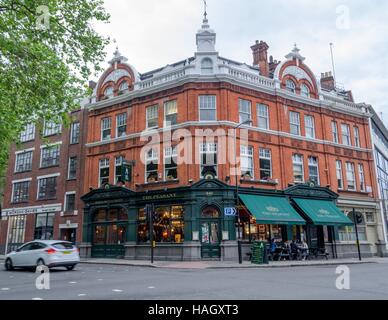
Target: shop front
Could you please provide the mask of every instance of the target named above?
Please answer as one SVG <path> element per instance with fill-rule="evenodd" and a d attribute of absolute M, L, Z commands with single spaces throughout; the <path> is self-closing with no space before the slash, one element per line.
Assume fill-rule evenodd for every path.
<path fill-rule="evenodd" d="M 150 230 L 150 222 L 145 210 L 146 204 L 152 204 L 154 209 L 152 217 L 153 237 L 155 244 L 154 254 L 155 260 L 170 260 L 187 261 L 207 259 L 224 260 L 234 260 L 237 254 L 237 246 L 235 230 L 235 217 L 224 216 L 224 207 L 233 207 L 235 203 L 234 193 L 229 186 L 217 180 L 203 180 L 191 186 L 160 191 L 134 192 L 126 188 L 113 186 L 107 188 L 93 190 L 82 198 L 85 204 L 83 231 L 83 242 L 80 246 L 82 257 L 100 257 L 121 258 L 137 260 L 149 260 L 151 255 Z"/>

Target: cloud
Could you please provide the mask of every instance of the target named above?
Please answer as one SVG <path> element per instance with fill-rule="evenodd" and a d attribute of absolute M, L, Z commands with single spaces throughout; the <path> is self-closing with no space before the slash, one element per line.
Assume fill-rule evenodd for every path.
<path fill-rule="evenodd" d="M 217 33 L 217 49 L 222 56 L 235 60 L 248 63 L 252 62 L 250 47 L 256 39 L 266 41 L 270 46 L 269 52 L 275 59 L 282 60 L 296 42 L 306 58 L 306 62 L 317 75 L 332 69 L 329 44 L 334 42 L 334 52 L 337 81 L 344 84 L 347 89 L 351 89 L 357 101 L 371 103 L 378 112 L 384 112 L 388 121 L 388 78 L 386 74 L 388 59 L 388 25 L 387 21 L 388 11 L 388 2 L 376 0 L 367 1 L 359 0 L 328 0 L 324 1 L 298 0 L 276 0 L 268 1 L 246 0 L 208 0 L 208 15 L 211 26 Z M 105 0 L 105 4 L 112 17 L 110 25 L 97 25 L 98 31 L 115 39 L 120 50 L 141 73 L 187 58 L 195 53 L 195 34 L 201 25 L 203 10 L 202 0 Z M 337 28 L 348 16 L 349 29 Z M 116 45 L 112 44 L 108 49 L 108 58 L 110 58 Z"/>

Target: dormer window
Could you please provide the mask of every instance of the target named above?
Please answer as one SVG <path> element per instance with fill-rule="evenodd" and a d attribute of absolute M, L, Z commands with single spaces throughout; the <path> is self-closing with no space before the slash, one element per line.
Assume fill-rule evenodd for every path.
<path fill-rule="evenodd" d="M 212 74 L 213 72 L 213 63 L 211 59 L 209 58 L 204 58 L 201 63 L 201 73 L 204 74 Z"/>
<path fill-rule="evenodd" d="M 112 98 L 113 96 L 113 87 L 109 86 L 111 87 L 107 87 L 104 92 L 104 96 L 107 98 Z"/>
<path fill-rule="evenodd" d="M 305 97 L 310 97 L 310 90 L 307 85 L 303 84 L 301 86 L 301 95 Z"/>
<path fill-rule="evenodd" d="M 127 81 L 125 81 L 121 83 L 119 89 L 120 94 L 123 94 L 129 92 L 129 85 Z"/>
<path fill-rule="evenodd" d="M 294 93 L 296 92 L 296 88 L 295 83 L 291 80 L 287 80 L 286 83 L 286 90 L 290 92 Z"/>

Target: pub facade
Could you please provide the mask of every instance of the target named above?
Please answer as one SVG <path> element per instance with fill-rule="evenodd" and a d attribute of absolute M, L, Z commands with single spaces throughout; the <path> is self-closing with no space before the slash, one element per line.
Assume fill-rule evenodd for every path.
<path fill-rule="evenodd" d="M 245 259 L 253 240 L 279 241 L 306 240 L 310 247 L 327 249 L 333 257 L 352 257 L 357 255 L 353 217 L 354 208 L 360 220 L 361 245 L 363 256 L 382 255 L 386 245 L 380 231 L 382 224 L 376 182 L 369 124 L 370 113 L 367 105 L 354 102 L 351 92 L 337 89 L 330 73 L 324 73 L 318 81 L 296 45 L 281 63 L 268 56 L 268 44 L 258 41 L 252 46 L 253 66 L 221 57 L 215 48 L 216 34 L 205 17 L 201 28 L 196 35 L 197 50 L 192 57 L 147 73 L 140 74 L 117 49 L 107 69 L 97 83 L 88 108 L 88 133 L 85 158 L 83 235 L 80 246 L 83 257 L 116 257 L 130 259 L 150 259 L 150 232 L 156 243 L 155 258 L 162 260 L 238 259 L 237 242 L 242 240 Z M 153 204 L 153 230 L 150 229 L 145 207 Z M 237 215 L 229 215 L 233 208 L 237 209 Z"/>

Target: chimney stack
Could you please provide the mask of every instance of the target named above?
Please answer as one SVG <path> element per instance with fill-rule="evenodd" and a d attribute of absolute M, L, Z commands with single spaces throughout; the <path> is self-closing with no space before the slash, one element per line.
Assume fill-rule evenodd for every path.
<path fill-rule="evenodd" d="M 253 54 L 253 64 L 254 66 L 258 66 L 260 71 L 260 74 L 268 78 L 269 74 L 268 51 L 269 47 L 267 43 L 263 41 L 260 41 L 256 40 L 256 44 L 251 47 Z"/>
<path fill-rule="evenodd" d="M 334 91 L 335 89 L 335 82 L 332 72 L 324 72 L 326 73 L 321 73 L 321 78 L 320 83 L 321 81 L 321 87 L 326 90 L 330 91 Z"/>

